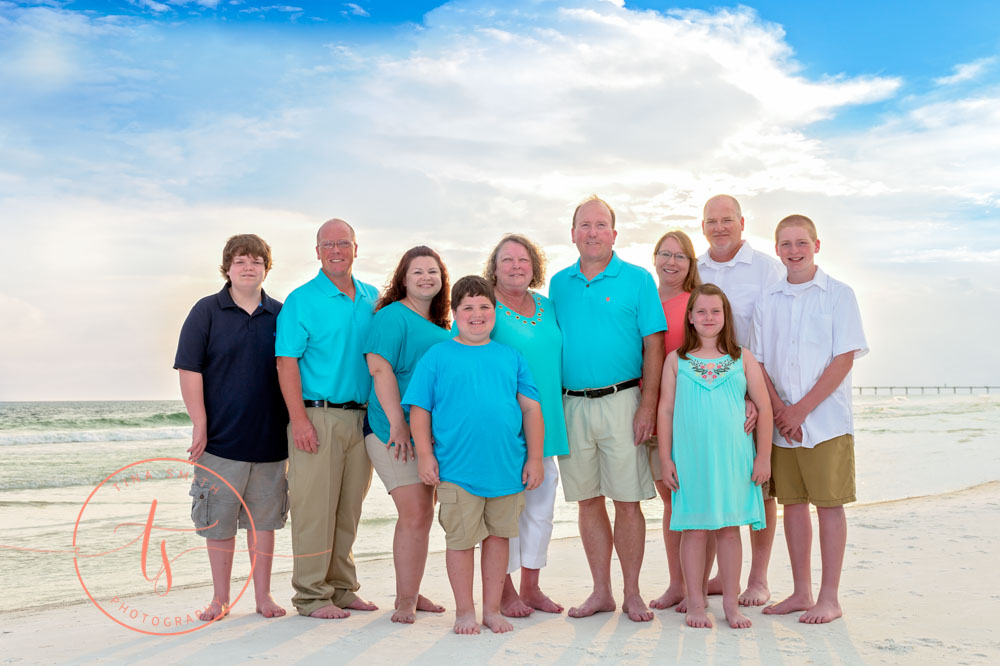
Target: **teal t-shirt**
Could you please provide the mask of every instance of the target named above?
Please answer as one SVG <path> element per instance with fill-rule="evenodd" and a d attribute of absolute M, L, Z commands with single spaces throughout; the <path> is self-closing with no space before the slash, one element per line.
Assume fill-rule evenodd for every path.
<path fill-rule="evenodd" d="M 610 262 L 603 272 L 588 281 L 580 270 L 580 261 L 556 274 L 551 281 L 549 295 L 555 306 L 559 325 L 563 336 L 563 387 L 574 390 L 604 387 L 641 377 L 643 342 L 645 336 L 665 331 L 667 327 L 662 307 L 652 275 L 644 269 L 623 261 L 614 253 Z"/>
<path fill-rule="evenodd" d="M 326 400 L 334 403 L 365 402 L 371 390 L 371 379 L 362 350 L 368 336 L 378 295 L 375 287 L 352 278 L 356 294 L 353 300 L 339 290 L 321 269 L 316 277 L 293 291 L 287 298 L 277 320 L 275 344 L 275 356 L 298 358 L 304 400 Z"/>
<path fill-rule="evenodd" d="M 398 384 L 400 397 L 404 395 L 418 361 L 430 347 L 451 337 L 451 333 L 424 318 L 397 300 L 376 312 L 364 350 L 366 354 L 373 353 L 382 357 L 391 365 Z M 368 400 L 367 418 L 372 431 L 383 443 L 389 440 L 390 423 L 380 402 L 373 383 Z M 408 419 L 408 409 L 404 408 L 404 413 Z"/>
<path fill-rule="evenodd" d="M 474 346 L 450 340 L 432 346 L 419 361 L 402 401 L 404 405 L 416 405 L 431 413 L 435 455 L 438 461 L 440 479 L 460 486 L 468 492 L 479 497 L 497 497 L 521 492 L 525 488 L 521 480 L 527 452 L 522 429 L 522 413 L 516 394 L 538 401 L 538 392 L 524 357 L 512 348 L 497 342 Z"/>
<path fill-rule="evenodd" d="M 569 453 L 562 398 L 562 334 L 557 323 L 555 310 L 550 300 L 538 294 L 532 293 L 535 306 L 534 317 L 525 317 L 511 310 L 498 301 L 496 309 L 496 322 L 490 338 L 512 347 L 523 355 L 537 384 L 545 427 L 544 456 L 564 455 Z"/>

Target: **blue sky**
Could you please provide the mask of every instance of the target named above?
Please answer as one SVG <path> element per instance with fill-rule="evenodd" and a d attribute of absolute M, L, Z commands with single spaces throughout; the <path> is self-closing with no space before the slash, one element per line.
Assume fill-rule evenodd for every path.
<path fill-rule="evenodd" d="M 454 276 L 477 271 L 495 239 L 508 230 L 525 232 L 545 244 L 553 270 L 573 260 L 567 216 L 580 198 L 598 191 L 618 208 L 620 255 L 648 265 L 651 244 L 668 226 L 681 226 L 704 248 L 698 225 L 701 205 L 712 193 L 731 192 L 744 203 L 749 241 L 768 252 L 774 222 L 793 211 L 816 219 L 824 245 L 817 261 L 857 290 L 872 351 L 855 369 L 855 384 L 997 383 L 1000 351 L 972 344 L 1000 325 L 1000 194 L 1000 41 L 996 3 L 724 3 L 476 1 L 264 4 L 223 0 L 12 3 L 0 0 L 0 219 L 7 256 L 0 272 L 0 305 L 10 317 L 0 333 L 0 400 L 177 397 L 171 362 L 180 324 L 194 300 L 219 288 L 216 268 L 226 236 L 256 232 L 273 244 L 276 264 L 264 287 L 280 298 L 318 270 L 311 246 L 316 225 L 332 216 L 345 217 L 359 229 L 358 276 L 380 286 L 403 250 L 423 242 L 440 250 Z"/>

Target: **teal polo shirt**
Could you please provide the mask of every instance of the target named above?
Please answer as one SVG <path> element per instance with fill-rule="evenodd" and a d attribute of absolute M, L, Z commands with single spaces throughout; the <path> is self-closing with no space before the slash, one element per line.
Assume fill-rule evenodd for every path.
<path fill-rule="evenodd" d="M 275 344 L 275 356 L 298 358 L 304 400 L 326 400 L 333 403 L 366 402 L 371 388 L 371 379 L 363 353 L 363 346 L 369 335 L 378 293 L 376 288 L 352 277 L 355 289 L 355 297 L 353 301 L 337 288 L 321 269 L 316 277 L 289 294 L 278 317 Z"/>
<path fill-rule="evenodd" d="M 563 387 L 573 390 L 605 387 L 642 376 L 642 340 L 646 336 L 665 331 L 667 326 L 655 283 L 650 273 L 641 267 L 625 262 L 614 253 L 606 269 L 588 281 L 580 270 L 580 261 L 556 274 L 550 282 L 549 298 L 554 302 L 558 322 L 563 336 Z"/>

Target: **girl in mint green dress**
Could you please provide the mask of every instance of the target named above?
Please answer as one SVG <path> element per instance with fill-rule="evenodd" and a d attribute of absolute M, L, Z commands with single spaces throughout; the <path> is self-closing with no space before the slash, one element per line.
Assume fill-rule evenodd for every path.
<path fill-rule="evenodd" d="M 751 622 L 739 611 L 738 598 L 742 550 L 739 527 L 745 524 L 758 531 L 766 525 L 760 485 L 770 478 L 770 453 L 773 419 L 762 370 L 750 352 L 736 344 L 730 304 L 719 287 L 707 283 L 692 291 L 685 314 L 685 339 L 680 348 L 668 356 L 664 365 L 657 429 L 664 483 L 672 490 L 671 530 L 682 531 L 681 558 L 687 597 L 687 625 L 695 627 L 711 627 L 712 621 L 706 610 L 705 586 L 707 582 L 706 544 L 709 531 L 716 533 L 724 611 L 731 628 L 749 628 Z M 758 410 L 756 450 L 752 437 L 744 432 L 745 400 L 748 391 Z"/>

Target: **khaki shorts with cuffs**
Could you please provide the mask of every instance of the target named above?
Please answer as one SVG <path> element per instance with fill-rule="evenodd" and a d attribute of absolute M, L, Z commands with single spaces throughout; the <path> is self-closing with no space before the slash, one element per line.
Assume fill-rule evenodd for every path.
<path fill-rule="evenodd" d="M 410 458 L 405 462 L 401 459 L 395 459 L 395 447 L 388 447 L 373 432 L 365 436 L 365 446 L 369 457 L 376 473 L 385 486 L 388 494 L 399 487 L 423 483 L 419 476 L 416 458 Z"/>
<path fill-rule="evenodd" d="M 265 531 L 281 530 L 284 526 L 289 512 L 288 489 L 286 474 L 287 461 L 256 463 L 232 460 L 205 453 L 195 462 L 214 472 L 231 484 L 239 496 L 216 476 L 196 465 L 190 493 L 192 500 L 191 516 L 198 534 L 206 538 L 222 540 L 234 537 L 239 529 L 251 529 L 251 517 L 253 529 Z"/>
<path fill-rule="evenodd" d="M 634 502 L 649 499 L 657 495 L 651 474 L 647 447 L 634 444 L 633 420 L 641 396 L 639 388 L 634 387 L 600 398 L 590 398 L 564 395 L 563 402 L 570 448 L 570 453 L 558 458 L 565 499 L 577 502 L 601 496 L 624 502 Z"/>
<path fill-rule="evenodd" d="M 454 483 L 442 482 L 437 488 L 437 498 L 440 505 L 439 522 L 446 534 L 446 547 L 450 550 L 467 550 L 474 547 L 488 536 L 495 536 L 505 538 L 513 538 L 519 536 L 518 521 L 525 502 L 523 491 L 515 494 L 488 498 L 476 496 Z"/>
<path fill-rule="evenodd" d="M 813 448 L 800 447 L 788 448 L 773 446 L 771 455 L 772 469 L 771 489 L 773 494 L 782 505 L 810 503 L 818 507 L 837 507 L 856 500 L 854 442 L 852 434 L 845 434 L 820 443 Z"/>

